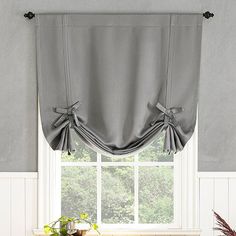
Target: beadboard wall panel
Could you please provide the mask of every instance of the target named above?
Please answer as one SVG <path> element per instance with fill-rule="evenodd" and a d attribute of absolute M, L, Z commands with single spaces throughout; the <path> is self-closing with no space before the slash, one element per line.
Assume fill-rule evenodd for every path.
<path fill-rule="evenodd" d="M 217 231 L 213 231 L 213 227 L 215 227 L 215 220 L 213 216 L 213 210 L 219 214 L 227 221 L 231 224 L 233 228 L 236 228 L 236 206 L 235 202 L 236 196 L 236 172 L 222 172 L 220 173 L 203 173 L 199 175 L 199 196 L 200 216 L 199 214 L 200 220 L 200 228 L 202 231 L 201 236 L 217 236 L 221 234 Z"/>
<path fill-rule="evenodd" d="M 32 229 L 37 227 L 37 173 L 5 173 L 1 172 L 0 175 L 0 223 L 1 235 L 8 236 L 32 236 Z"/>
<path fill-rule="evenodd" d="M 7 178 L 0 178 L 0 213 L 1 211 L 0 218 L 0 227 L 2 235 L 6 235 L 7 236 L 11 235 L 11 223 L 10 225 L 11 219 L 11 196 L 11 180 Z"/>
<path fill-rule="evenodd" d="M 229 210 L 228 214 L 229 222 L 230 225 L 234 226 L 235 229 L 236 227 L 236 178 L 230 178 L 229 181 Z"/>

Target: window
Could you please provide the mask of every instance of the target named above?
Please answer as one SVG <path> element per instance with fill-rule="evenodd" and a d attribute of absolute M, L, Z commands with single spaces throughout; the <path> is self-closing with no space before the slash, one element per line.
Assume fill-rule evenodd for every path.
<path fill-rule="evenodd" d="M 169 155 L 162 152 L 162 149 L 164 137 L 162 136 L 153 142 L 142 151 L 137 154 L 124 157 L 110 157 L 97 153 L 86 146 L 78 139 L 76 143 L 76 152 L 72 155 L 68 155 L 67 153 L 55 152 L 50 149 L 43 136 L 40 128 L 39 131 L 39 227 L 47 223 L 61 215 L 76 216 L 78 212 L 88 212 L 92 219 L 101 225 L 100 230 L 148 230 L 153 231 L 158 229 L 183 228 L 198 228 L 197 196 L 196 165 L 197 148 L 196 145 L 196 133 L 192 138 L 183 151 L 175 155 Z"/>
<path fill-rule="evenodd" d="M 62 153 L 61 160 L 61 211 L 62 215 L 77 216 L 79 212 L 87 212 L 93 218 L 91 219 L 99 224 L 170 224 L 174 223 L 174 196 L 179 194 L 179 192 L 174 192 L 174 171 L 179 167 L 174 164 L 173 154 L 169 155 L 162 152 L 164 137 L 162 136 L 154 141 L 140 153 L 132 156 L 122 157 L 110 157 L 99 154 L 87 147 L 78 140 L 76 143 L 76 152 L 70 156 L 66 152 Z"/>

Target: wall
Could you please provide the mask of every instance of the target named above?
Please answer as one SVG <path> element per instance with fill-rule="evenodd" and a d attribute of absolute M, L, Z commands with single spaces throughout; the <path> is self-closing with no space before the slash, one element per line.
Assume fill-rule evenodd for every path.
<path fill-rule="evenodd" d="M 0 188 L 1 192 L 0 197 L 0 235 L 5 236 L 32 236 L 32 229 L 37 227 L 37 173 L 8 173 L 0 172 Z"/>
<path fill-rule="evenodd" d="M 35 60 L 34 37 L 33 25 L 27 24 L 21 16 L 21 8 L 27 3 L 22 0 L 21 7 L 17 6 L 20 2 L 4 0 L 0 2 L 0 14 L 1 18 L 0 23 L 0 77 L 1 82 L 0 91 L 0 153 L 0 171 L 33 171 L 37 170 L 37 163 L 36 159 L 37 153 L 37 112 L 37 103 L 35 69 Z"/>
<path fill-rule="evenodd" d="M 229 171 L 236 170 L 236 162 L 234 156 L 234 148 L 236 144 L 236 124 L 233 120 L 236 114 L 235 97 L 236 84 L 234 79 L 236 72 L 236 13 L 236 0 L 167 0 L 163 1 L 159 0 L 69 0 L 40 1 L 33 0 L 0 0 L 0 14 L 1 18 L 0 25 L 0 76 L 1 80 L 0 95 L 0 134 L 0 171 L 37 171 L 37 104 L 35 58 L 34 27 L 33 21 L 28 21 L 22 16 L 26 11 L 31 10 L 37 12 L 160 12 L 203 12 L 208 9 L 216 14 L 212 20 L 205 20 L 203 30 L 201 79 L 200 90 L 199 117 L 199 170 L 204 171 Z"/>
<path fill-rule="evenodd" d="M 211 22 L 204 24 L 202 44 L 201 78 L 200 89 L 199 114 L 199 170 L 204 171 L 236 171 L 235 149 L 236 145 L 236 124 L 234 121 L 236 117 L 236 50 L 236 1 L 222 0 L 205 1 L 203 5 L 215 13 L 215 17 Z"/>

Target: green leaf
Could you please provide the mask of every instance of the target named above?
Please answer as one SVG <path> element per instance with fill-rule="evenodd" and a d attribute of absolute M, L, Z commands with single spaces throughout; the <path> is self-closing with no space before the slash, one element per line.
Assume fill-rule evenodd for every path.
<path fill-rule="evenodd" d="M 58 233 L 54 233 L 49 236 L 59 236 L 59 234 Z"/>
<path fill-rule="evenodd" d="M 68 235 L 67 234 L 67 232 L 66 228 L 61 228 L 60 230 L 60 234 L 64 236 Z"/>
<path fill-rule="evenodd" d="M 92 223 L 92 227 L 95 231 L 96 230 L 98 229 L 98 225 L 94 223 L 93 225 Z"/>
<path fill-rule="evenodd" d="M 44 233 L 48 234 L 52 232 L 52 230 L 50 226 L 48 225 L 44 225 Z"/>
<path fill-rule="evenodd" d="M 82 213 L 81 212 L 80 217 L 82 220 L 88 219 L 88 214 L 86 213 Z"/>

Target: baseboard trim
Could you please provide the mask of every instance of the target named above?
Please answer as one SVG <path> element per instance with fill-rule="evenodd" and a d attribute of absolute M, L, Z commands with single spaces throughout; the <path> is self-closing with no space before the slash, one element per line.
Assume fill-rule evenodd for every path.
<path fill-rule="evenodd" d="M 236 172 L 198 172 L 198 178 L 236 178 Z"/>
<path fill-rule="evenodd" d="M 38 172 L 0 172 L 0 178 L 24 178 L 37 179 L 38 177 Z"/>

